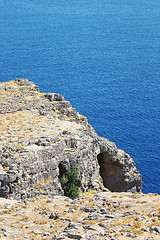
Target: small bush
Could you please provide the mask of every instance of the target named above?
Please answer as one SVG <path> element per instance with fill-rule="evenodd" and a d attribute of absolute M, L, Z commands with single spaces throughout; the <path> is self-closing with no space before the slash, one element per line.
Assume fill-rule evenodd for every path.
<path fill-rule="evenodd" d="M 59 178 L 59 180 L 61 184 L 62 189 L 64 190 L 64 194 L 69 197 L 73 199 L 79 196 L 78 190 L 79 192 L 79 188 L 76 184 L 78 180 L 78 169 L 74 168 L 66 172 L 66 174 Z"/>

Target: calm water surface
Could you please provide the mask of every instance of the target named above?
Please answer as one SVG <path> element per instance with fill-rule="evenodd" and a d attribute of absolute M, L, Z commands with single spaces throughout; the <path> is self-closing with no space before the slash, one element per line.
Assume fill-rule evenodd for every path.
<path fill-rule="evenodd" d="M 160 132 L 160 103 L 159 99 L 160 85 L 160 1 L 154 0 L 90 0 L 86 1 L 82 0 L 54 0 L 0 0 L 0 82 L 18 78 L 27 78 L 39 85 L 42 92 L 59 92 L 82 114 L 88 117 L 89 122 L 96 130 L 99 135 L 114 141 L 119 148 L 124 150 L 132 156 L 143 178 L 143 192 L 156 192 L 160 194 L 160 181 L 159 154 L 160 146 L 159 142 Z"/>

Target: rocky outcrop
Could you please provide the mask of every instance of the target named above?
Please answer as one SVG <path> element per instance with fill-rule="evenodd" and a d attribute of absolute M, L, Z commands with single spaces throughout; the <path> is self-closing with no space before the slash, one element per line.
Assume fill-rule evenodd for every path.
<path fill-rule="evenodd" d="M 90 188 L 101 189 L 107 189 L 111 191 L 123 191 L 140 192 L 142 187 L 141 175 L 139 173 L 132 158 L 122 150 L 117 149 L 116 145 L 107 139 L 99 137 L 88 122 L 86 117 L 79 114 L 61 95 L 53 93 L 40 93 L 38 87 L 26 79 L 16 79 L 12 81 L 0 83 L 0 139 L 1 143 L 0 148 L 0 197 L 11 197 L 19 199 L 41 194 L 52 195 L 62 195 L 63 191 L 59 182 L 58 178 L 71 168 L 78 168 L 79 176 L 79 185 L 82 191 L 86 191 Z"/>

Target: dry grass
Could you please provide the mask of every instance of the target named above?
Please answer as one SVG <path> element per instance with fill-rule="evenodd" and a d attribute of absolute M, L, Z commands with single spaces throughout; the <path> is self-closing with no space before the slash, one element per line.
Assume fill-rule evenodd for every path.
<path fill-rule="evenodd" d="M 132 228 L 137 229 L 137 228 L 141 228 L 143 225 L 144 224 L 140 221 L 137 221 L 133 220 L 132 224 L 133 222 L 133 224 Z"/>
<path fill-rule="evenodd" d="M 35 224 L 40 225 L 44 225 L 48 223 L 48 221 L 40 219 L 38 221 L 38 219 L 34 221 Z"/>
<path fill-rule="evenodd" d="M 99 223 L 99 221 L 97 220 L 86 220 L 81 223 L 84 225 L 93 225 L 97 223 Z"/>
<path fill-rule="evenodd" d="M 155 218 L 154 216 L 151 220 L 153 224 L 154 222 L 154 225 L 160 226 L 160 221 L 156 215 Z"/>
<path fill-rule="evenodd" d="M 83 218 L 87 217 L 88 213 L 81 211 L 79 207 L 82 205 L 85 206 L 92 206 L 94 193 L 92 190 L 88 193 L 80 193 L 80 198 L 75 205 L 70 206 L 69 209 L 74 209 L 74 213 L 68 212 L 64 212 L 68 207 L 67 205 L 71 203 L 63 203 L 63 199 L 58 199 L 53 202 L 46 203 L 48 199 L 47 197 L 44 197 L 40 200 L 33 199 L 29 199 L 28 203 L 24 209 L 22 205 L 17 204 L 17 210 L 15 213 L 15 205 L 11 211 L 11 212 L 6 211 L 3 215 L 2 222 L 6 215 L 9 223 L 12 228 L 18 228 L 19 232 L 30 236 L 30 239 L 38 239 L 39 236 L 41 240 L 43 235 L 38 235 L 34 234 L 34 230 L 40 230 L 45 231 L 50 233 L 50 238 L 54 236 L 57 232 L 63 230 L 69 224 L 68 221 L 63 220 L 59 219 L 56 220 L 50 219 L 46 215 L 42 215 L 42 211 L 47 211 L 51 212 L 56 210 L 60 217 L 70 218 L 72 222 L 76 222 Z M 131 210 L 135 209 L 140 212 L 137 214 L 131 215 L 124 217 L 120 217 L 117 219 L 110 219 L 108 226 L 112 226 L 108 230 L 108 235 L 112 236 L 112 227 L 116 229 L 117 235 L 119 239 L 127 240 L 119 233 L 126 234 L 126 230 L 128 230 L 132 233 L 137 235 L 139 240 L 144 240 L 144 232 L 140 229 L 145 226 L 148 228 L 154 225 L 159 226 L 158 214 L 159 212 L 159 204 L 155 204 L 155 206 L 153 206 L 153 201 L 145 196 L 138 199 L 144 204 L 140 204 L 135 201 L 134 198 L 130 198 L 130 203 Z M 116 208 L 117 214 L 120 210 L 120 213 L 124 213 L 129 210 L 126 206 L 129 197 L 124 194 L 122 199 L 122 195 L 116 197 L 116 201 L 122 201 L 123 205 L 122 209 L 118 207 Z M 82 221 L 82 226 L 87 225 L 95 225 L 97 229 L 99 223 L 107 219 L 102 219 L 101 221 L 93 220 L 86 220 Z M 145 210 L 142 214 L 141 210 L 142 206 L 148 206 L 148 214 L 152 212 L 152 210 L 156 209 L 156 216 L 151 218 L 147 216 Z M 108 199 L 108 197 L 112 198 L 111 195 L 113 195 L 108 193 L 105 195 L 105 199 L 109 206 L 106 205 L 106 209 L 109 207 L 112 212 L 113 204 L 112 199 Z M 147 217 L 145 221 L 143 219 L 139 221 L 134 220 L 137 217 L 141 217 L 143 216 Z M 31 224 L 30 228 L 26 229 L 24 222 L 28 225 Z M 35 206 L 38 208 L 37 211 L 33 211 Z M 103 205 L 103 200 L 98 203 Z M 96 230 L 88 230 L 93 233 Z M 50 224 L 54 227 L 49 228 Z M 154 233 L 149 233 L 153 236 L 154 236 Z M 95 208 L 100 209 L 96 206 L 95 204 Z M 101 239 L 106 239 L 102 237 Z M 152 206 L 150 209 L 149 206 Z"/>
<path fill-rule="evenodd" d="M 112 223 L 113 226 L 116 226 L 126 224 L 128 221 L 128 219 L 124 218 L 119 218 L 121 219 L 114 220 Z"/>
<path fill-rule="evenodd" d="M 71 206 L 70 209 L 74 209 L 75 210 L 79 209 L 79 205 L 73 205 L 75 206 Z"/>

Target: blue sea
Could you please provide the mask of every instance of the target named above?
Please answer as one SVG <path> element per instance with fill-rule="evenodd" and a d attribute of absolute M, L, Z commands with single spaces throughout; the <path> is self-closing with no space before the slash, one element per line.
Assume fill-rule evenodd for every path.
<path fill-rule="evenodd" d="M 79 112 L 87 117 L 89 122 L 95 129 L 99 135 L 107 138 L 116 143 L 117 147 L 130 154 L 142 176 L 144 193 L 153 192 L 160 194 L 160 99 L 160 1 L 156 0 L 71 0 L 0 0 L 0 82 L 6 81 L 16 78 L 27 78 L 39 86 L 41 92 L 58 92 L 71 102 L 72 106 Z"/>

